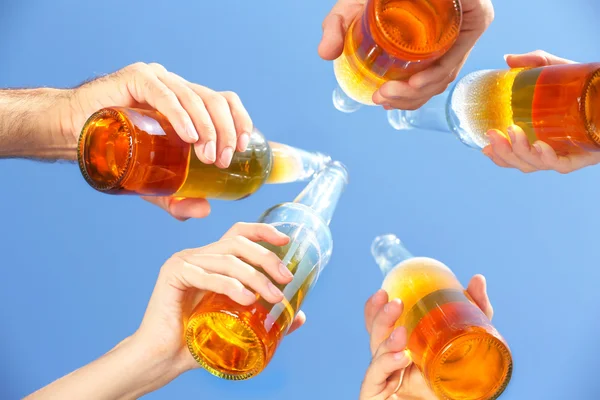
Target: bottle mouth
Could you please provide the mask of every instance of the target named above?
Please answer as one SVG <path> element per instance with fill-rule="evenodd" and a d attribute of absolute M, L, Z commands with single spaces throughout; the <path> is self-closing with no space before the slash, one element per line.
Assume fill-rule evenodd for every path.
<path fill-rule="evenodd" d="M 373 16 L 378 26 L 373 33 L 380 37 L 378 39 L 391 44 L 391 49 L 384 48 L 391 54 L 407 61 L 417 61 L 445 53 L 454 43 L 458 37 L 462 22 L 462 7 L 459 0 L 433 2 L 429 0 L 416 0 L 409 2 L 393 0 L 380 0 L 374 2 Z"/>
<path fill-rule="evenodd" d="M 600 69 L 597 69 L 588 80 L 585 87 L 583 96 L 584 102 L 583 110 L 585 119 L 586 129 L 588 136 L 596 147 L 600 147 L 600 129 L 597 127 L 600 126 L 600 119 L 597 113 L 598 107 L 600 104 Z"/>
<path fill-rule="evenodd" d="M 349 176 L 348 171 L 345 165 L 339 161 L 331 161 L 331 157 L 324 155 L 323 155 L 326 160 L 328 159 L 327 163 L 325 164 L 325 168 L 338 174 L 342 179 L 346 186 L 349 182 Z"/>
<path fill-rule="evenodd" d="M 386 251 L 390 245 L 401 245 L 400 239 L 394 234 L 384 234 L 376 237 L 373 241 L 371 245 L 371 254 L 375 257 L 381 256 L 381 253 Z"/>
<path fill-rule="evenodd" d="M 82 175 L 89 185 L 98 191 L 107 192 L 115 191 L 121 188 L 132 163 L 133 153 L 133 144 L 132 129 L 124 115 L 116 109 L 107 108 L 95 112 L 86 122 L 81 133 L 78 144 L 78 162 Z"/>

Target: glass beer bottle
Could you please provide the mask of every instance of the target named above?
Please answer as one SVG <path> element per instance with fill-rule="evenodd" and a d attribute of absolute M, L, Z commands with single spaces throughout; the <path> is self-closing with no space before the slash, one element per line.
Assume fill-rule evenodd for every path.
<path fill-rule="evenodd" d="M 385 277 L 382 286 L 391 299 L 400 299 L 404 306 L 404 310 L 396 325 L 406 327 L 408 336 L 407 347 L 408 353 L 430 387 L 440 400 L 494 400 L 507 388 L 512 372 L 512 356 L 506 342 L 465 290 L 450 269 L 439 261 L 425 257 L 413 257 L 394 234 L 376 237 L 370 250 Z"/>
<path fill-rule="evenodd" d="M 488 130 L 497 129 L 510 141 L 505 131 L 511 124 L 522 128 L 531 144 L 538 140 L 545 142 L 561 155 L 600 151 L 600 63 L 555 65 L 533 68 L 518 68 L 506 70 L 483 70 L 470 73 L 456 83 L 453 88 L 433 98 L 416 111 L 388 110 L 388 121 L 395 129 L 402 130 L 414 128 L 454 133 L 467 146 L 480 150 L 490 143 L 486 135 Z"/>
<path fill-rule="evenodd" d="M 228 380 L 244 380 L 259 374 L 269 363 L 309 292 L 316 283 L 320 274 L 330 259 L 333 243 L 329 225 L 340 197 L 347 183 L 347 171 L 341 163 L 334 162 L 321 171 L 291 203 L 285 203 L 272 207 L 264 213 L 259 222 L 270 224 L 291 238 L 287 245 L 278 247 L 265 243 L 260 244 L 278 255 L 294 276 L 293 280 L 285 286 L 272 281 L 284 294 L 284 300 L 276 304 L 268 303 L 257 295 L 257 301 L 249 306 L 240 305 L 224 295 L 208 292 L 196 307 L 187 322 L 186 339 L 191 354 L 205 369 L 214 375 Z"/>
<path fill-rule="evenodd" d="M 78 160 L 81 173 L 89 185 L 100 192 L 111 194 L 133 194 L 149 196 L 167 196 L 229 200 L 242 199 L 253 194 L 265 183 L 284 183 L 307 180 L 331 161 L 330 157 L 317 153 L 312 153 L 289 146 L 267 141 L 258 130 L 252 131 L 246 152 L 235 152 L 229 168 L 223 169 L 200 161 L 191 145 L 181 140 L 168 120 L 157 111 L 131 108 L 111 107 L 97 111 L 87 121 L 79 138 L 78 151 Z"/>
<path fill-rule="evenodd" d="M 345 36 L 343 54 L 334 61 L 334 71 L 338 85 L 333 94 L 333 103 L 338 110 L 349 113 L 358 110 L 362 104 L 373 105 L 372 96 L 383 83 L 392 80 L 406 80 L 416 73 L 425 69 L 447 52 L 459 37 L 462 20 L 462 10 L 460 0 L 367 0 L 363 9 L 351 23 Z"/>

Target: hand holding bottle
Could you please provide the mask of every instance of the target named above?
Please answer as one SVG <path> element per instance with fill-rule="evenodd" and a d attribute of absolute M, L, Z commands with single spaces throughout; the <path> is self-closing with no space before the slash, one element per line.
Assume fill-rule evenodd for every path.
<path fill-rule="evenodd" d="M 520 127 L 513 125 L 507 129 L 507 133 L 511 140 L 509 142 L 498 130 L 491 130 L 487 132 L 491 144 L 485 147 L 482 152 L 500 167 L 509 168 L 516 168 L 525 173 L 543 170 L 553 170 L 563 174 L 569 173 L 582 168 L 600 163 L 600 152 L 586 152 L 582 150 L 580 152 L 563 156 L 557 155 L 553 148 L 543 141 L 537 141 L 530 145 L 525 133 Z M 505 58 L 510 68 L 537 67 L 574 63 L 573 61 L 567 60 L 539 50 L 519 55 L 509 55 Z"/>
<path fill-rule="evenodd" d="M 255 242 L 260 241 L 276 246 L 284 246 L 290 239 L 270 225 L 257 223 L 237 223 L 219 241 L 200 248 L 182 251 L 172 256 L 164 265 L 161 270 L 142 322 L 137 331 L 101 358 L 56 381 L 31 395 L 27 400 L 40 400 L 56 398 L 78 399 L 83 398 L 92 400 L 109 398 L 136 399 L 167 384 L 181 374 L 199 366 L 188 350 L 184 340 L 184 322 L 206 291 L 224 294 L 236 302 L 245 305 L 253 304 L 258 297 L 251 291 L 257 292 L 265 301 L 275 303 L 283 300 L 283 295 L 265 275 L 271 276 L 275 282 L 283 284 L 292 281 L 292 274 L 286 269 L 281 269 L 281 260 L 273 253 Z M 299 311 L 287 334 L 291 333 L 305 322 L 305 315 Z M 262 273 L 255 268 L 262 268 Z"/>
<path fill-rule="evenodd" d="M 402 327 L 394 328 L 395 323 L 404 311 L 402 303 L 398 300 L 388 301 L 388 295 L 384 290 L 380 290 L 367 301 L 365 308 L 365 321 L 367 330 L 370 336 L 370 347 L 373 359 L 367 371 L 361 389 L 360 400 L 436 400 L 437 398 L 425 381 L 421 373 L 411 361 L 405 352 L 407 341 L 406 329 Z M 481 275 L 476 275 L 471 280 L 466 290 L 486 316 L 491 319 L 493 315 L 493 309 L 487 294 L 485 278 Z"/>
<path fill-rule="evenodd" d="M 476 42 L 494 19 L 494 12 L 491 0 L 461 0 L 463 15 L 461 30 L 457 40 L 448 52 L 427 69 L 414 75 L 407 81 L 389 81 L 382 85 L 373 95 L 373 102 L 389 110 L 393 108 L 408 110 L 413 110 L 419 108 L 435 95 L 442 93 L 456 78 Z M 319 55 L 325 60 L 334 60 L 342 54 L 346 31 L 353 20 L 364 8 L 366 0 L 339 0 L 322 23 L 323 32 L 322 39 L 318 49 Z"/>
<path fill-rule="evenodd" d="M 84 84 L 73 91 L 66 106 L 60 111 L 62 134 L 76 140 L 87 118 L 99 109 L 114 106 L 155 109 L 167 118 L 183 141 L 194 144 L 194 148 L 199 160 L 206 164 L 214 164 L 220 168 L 228 167 L 235 151 L 244 151 L 248 144 L 253 127 L 252 121 L 238 96 L 232 92 L 216 92 L 203 86 L 190 82 L 157 64 L 134 63 L 116 72 Z M 169 197 L 144 197 L 144 199 L 162 208 L 180 220 L 206 217 L 210 212 L 210 207 L 207 201 L 202 199 L 177 199 Z"/>

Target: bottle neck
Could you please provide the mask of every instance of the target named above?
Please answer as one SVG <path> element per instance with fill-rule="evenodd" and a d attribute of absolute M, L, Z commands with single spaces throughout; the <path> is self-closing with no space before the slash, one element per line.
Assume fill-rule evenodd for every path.
<path fill-rule="evenodd" d="M 392 234 L 388 234 L 386 235 L 378 236 L 373 242 L 371 248 L 371 252 L 383 275 L 385 276 L 395 267 L 400 263 L 414 257 L 404 246 L 398 237 Z"/>
<path fill-rule="evenodd" d="M 269 142 L 272 156 L 272 166 L 266 181 L 267 184 L 275 184 L 305 181 L 311 178 L 331 162 L 331 157 L 317 152 L 312 152 L 286 145 L 274 142 Z"/>
<path fill-rule="evenodd" d="M 447 105 L 451 90 L 447 90 L 441 94 L 433 97 L 428 102 L 418 109 L 413 111 L 401 110 L 392 110 L 388 112 L 388 120 L 391 126 L 397 130 L 418 129 L 427 130 L 447 133 L 452 131 L 452 127 L 447 117 Z"/>
<path fill-rule="evenodd" d="M 295 199 L 293 203 L 302 204 L 308 207 L 321 217 L 328 226 L 334 213 L 340 197 L 348 181 L 348 174 L 346 168 L 339 162 L 332 162 L 320 172 L 317 175 Z"/>

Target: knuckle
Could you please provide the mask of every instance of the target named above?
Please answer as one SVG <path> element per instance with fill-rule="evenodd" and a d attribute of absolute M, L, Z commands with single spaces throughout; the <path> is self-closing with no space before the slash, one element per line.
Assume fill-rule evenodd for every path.
<path fill-rule="evenodd" d="M 206 102 L 219 107 L 228 107 L 228 103 L 226 99 L 220 94 L 215 92 L 212 93 L 206 96 Z"/>
<path fill-rule="evenodd" d="M 234 231 L 238 233 L 238 235 L 242 232 L 247 230 L 250 224 L 246 222 L 237 222 L 232 226 L 231 231 Z"/>
<path fill-rule="evenodd" d="M 238 280 L 234 278 L 226 277 L 228 278 L 223 279 L 222 283 L 222 287 L 224 292 L 240 292 L 244 289 L 244 285 Z"/>
<path fill-rule="evenodd" d="M 148 70 L 148 66 L 146 63 L 142 62 L 137 62 L 135 63 L 130 65 L 125 68 L 129 71 L 127 72 L 138 73 L 145 72 Z"/>
<path fill-rule="evenodd" d="M 237 235 L 231 239 L 234 244 L 238 246 L 246 246 L 250 240 L 245 237 L 246 236 L 241 235 Z"/>
<path fill-rule="evenodd" d="M 202 122 L 201 125 L 201 132 L 198 133 L 201 134 L 208 140 L 212 140 L 215 139 L 216 135 L 216 130 L 212 122 Z"/>
<path fill-rule="evenodd" d="M 230 102 L 241 103 L 241 100 L 238 94 L 232 91 L 225 91 L 220 93 L 224 98 Z"/>
<path fill-rule="evenodd" d="M 154 62 L 148 64 L 148 68 L 149 66 L 153 71 L 162 73 L 166 73 L 168 72 L 166 68 L 162 65 L 158 63 Z"/>
<path fill-rule="evenodd" d="M 224 263 L 229 264 L 236 264 L 239 260 L 237 257 L 231 254 L 225 254 L 220 257 Z"/>

